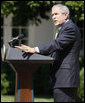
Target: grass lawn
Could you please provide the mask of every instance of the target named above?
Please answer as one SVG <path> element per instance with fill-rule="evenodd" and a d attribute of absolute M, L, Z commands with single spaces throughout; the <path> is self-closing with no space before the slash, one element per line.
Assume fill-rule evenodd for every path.
<path fill-rule="evenodd" d="M 53 98 L 49 96 L 35 96 L 34 101 L 35 102 L 53 102 Z M 1 102 L 14 102 L 14 96 L 1 95 Z"/>

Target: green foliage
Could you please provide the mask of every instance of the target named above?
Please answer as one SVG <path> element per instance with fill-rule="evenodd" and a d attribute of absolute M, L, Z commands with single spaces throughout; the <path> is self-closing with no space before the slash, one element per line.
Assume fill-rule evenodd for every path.
<path fill-rule="evenodd" d="M 44 95 L 40 96 L 42 95 L 36 96 L 34 94 L 34 102 L 53 102 L 54 101 L 53 98 L 47 95 L 48 96 L 42 96 Z M 14 98 L 16 97 L 9 95 L 1 95 L 1 102 L 14 102 Z"/>
<path fill-rule="evenodd" d="M 79 62 L 80 68 L 81 70 L 84 66 L 84 58 L 80 57 L 79 58 Z"/>
<path fill-rule="evenodd" d="M 1 4 L 1 16 L 5 16 L 6 17 L 11 13 L 12 15 L 12 12 L 17 8 L 15 7 L 14 6 L 15 1 L 2 1 Z"/>
<path fill-rule="evenodd" d="M 1 79 L 2 83 L 1 86 L 2 84 L 1 88 L 2 94 L 14 94 L 15 90 L 15 73 L 14 72 L 8 63 L 5 62 L 1 62 Z M 6 92 L 2 92 L 5 90 L 6 90 Z M 6 82 L 6 86 L 5 88 L 5 84 Z"/>
<path fill-rule="evenodd" d="M 49 19 L 49 15 L 48 17 L 47 12 L 49 12 L 50 11 L 52 6 L 57 3 L 55 2 L 57 1 L 20 1 L 22 2 L 18 1 L 2 1 L 1 6 L 1 16 L 4 17 L 4 16 L 6 17 L 10 14 L 12 14 L 14 17 L 14 21 L 15 19 L 14 25 L 26 25 L 27 22 L 31 21 L 32 25 L 34 22 L 37 26 L 40 22 L 41 24 L 41 18 L 45 19 Z M 75 22 L 75 20 L 78 21 L 84 20 L 84 1 L 62 1 L 63 4 L 67 5 L 70 9 L 71 19 L 74 19 Z"/>
<path fill-rule="evenodd" d="M 75 18 L 73 19 L 79 21 L 80 21 L 84 20 L 84 1 L 68 1 L 64 3 L 70 8 L 71 17 Z"/>
<path fill-rule="evenodd" d="M 14 102 L 14 96 L 8 95 L 1 95 L 1 102 Z"/>
<path fill-rule="evenodd" d="M 9 85 L 9 82 L 6 78 L 7 75 L 4 73 L 2 74 L 1 75 L 1 94 L 7 94 Z"/>
<path fill-rule="evenodd" d="M 80 72 L 80 88 L 78 90 L 78 98 L 82 101 L 84 102 L 84 67 L 83 67 Z"/>
<path fill-rule="evenodd" d="M 79 99 L 83 102 L 84 100 L 84 58 L 80 57 L 79 58 L 80 70 L 80 87 L 78 89 L 78 94 L 77 94 Z"/>
<path fill-rule="evenodd" d="M 49 19 L 48 15 L 46 14 L 48 10 L 49 11 L 50 10 L 52 5 L 57 2 L 55 1 L 20 1 L 22 2 L 18 1 L 3 1 L 1 4 L 1 15 L 6 17 L 7 16 L 10 14 L 12 14 L 13 15 L 15 20 L 15 24 L 13 25 L 26 25 L 27 22 L 31 21 L 31 23 L 36 23 L 34 24 L 39 25 L 37 24 L 42 22 L 41 21 L 40 17 L 44 19 Z"/>

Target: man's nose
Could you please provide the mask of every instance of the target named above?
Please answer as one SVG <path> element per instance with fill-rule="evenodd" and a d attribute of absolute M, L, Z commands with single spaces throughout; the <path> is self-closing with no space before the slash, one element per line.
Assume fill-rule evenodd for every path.
<path fill-rule="evenodd" d="M 56 19 L 56 18 L 55 14 L 52 18 L 52 19 Z"/>

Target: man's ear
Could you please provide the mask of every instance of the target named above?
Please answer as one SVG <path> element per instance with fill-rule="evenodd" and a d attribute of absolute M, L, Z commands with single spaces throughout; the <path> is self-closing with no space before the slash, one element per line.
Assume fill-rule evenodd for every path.
<path fill-rule="evenodd" d="M 65 21 L 68 17 L 68 14 L 66 12 L 65 17 Z"/>

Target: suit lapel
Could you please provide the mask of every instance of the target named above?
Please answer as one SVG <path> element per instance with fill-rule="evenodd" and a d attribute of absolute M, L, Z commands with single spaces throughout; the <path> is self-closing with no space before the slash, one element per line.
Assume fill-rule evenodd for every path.
<path fill-rule="evenodd" d="M 58 33 L 57 37 L 60 35 L 65 26 L 65 25 L 69 25 L 69 23 L 73 22 L 70 20 L 68 21 L 61 26 L 61 28 Z"/>

